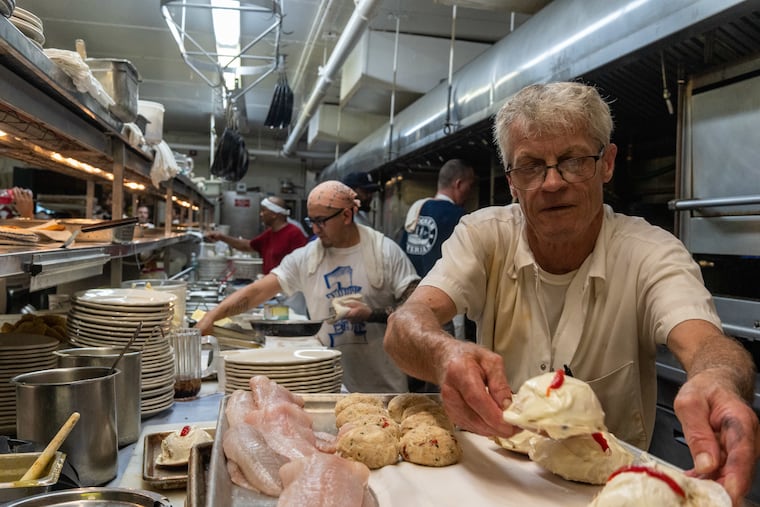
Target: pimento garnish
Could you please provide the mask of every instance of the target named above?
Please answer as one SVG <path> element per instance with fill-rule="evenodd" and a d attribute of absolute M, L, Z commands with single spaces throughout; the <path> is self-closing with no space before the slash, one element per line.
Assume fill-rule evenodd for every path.
<path fill-rule="evenodd" d="M 552 389 L 557 389 L 562 386 L 564 382 L 565 374 L 564 370 L 557 370 L 550 384 L 547 388 L 546 392 L 546 396 L 548 397 Z"/>
<path fill-rule="evenodd" d="M 180 433 L 180 436 L 183 437 L 187 436 L 191 430 L 191 426 L 187 425 L 183 427 Z"/>
<path fill-rule="evenodd" d="M 644 466 L 631 465 L 622 467 L 611 474 L 608 479 L 608 482 L 618 475 L 624 473 L 644 473 L 653 478 L 663 481 L 672 489 L 674 493 L 683 498 L 685 498 L 685 493 L 679 484 L 672 478 L 668 475 L 655 469 Z"/>
<path fill-rule="evenodd" d="M 610 449 L 608 443 L 601 432 L 597 432 L 592 434 L 592 438 L 599 444 L 602 449 L 603 453 Z"/>

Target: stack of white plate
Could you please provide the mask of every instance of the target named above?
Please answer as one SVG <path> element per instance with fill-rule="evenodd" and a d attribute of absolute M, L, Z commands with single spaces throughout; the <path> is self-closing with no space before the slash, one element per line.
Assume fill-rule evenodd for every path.
<path fill-rule="evenodd" d="M 7 17 L 10 17 L 13 12 L 15 8 L 15 0 L 0 0 L 0 15 Z"/>
<path fill-rule="evenodd" d="M 41 335 L 14 333 L 0 334 L 0 434 L 16 434 L 16 402 L 15 385 L 10 383 L 10 379 L 21 374 L 46 369 L 55 368 L 57 364 L 57 358 L 52 352 L 58 348 L 59 344 L 57 339 Z"/>
<path fill-rule="evenodd" d="M 45 40 L 43 24 L 40 18 L 35 15 L 31 12 L 20 7 L 16 7 L 12 11 L 10 18 L 11 23 L 37 46 L 42 49 Z"/>
<path fill-rule="evenodd" d="M 168 338 L 174 313 L 175 295 L 169 292 L 121 288 L 106 289 L 95 289 L 79 292 L 74 296 L 67 320 L 67 338 L 73 344 L 84 347 L 124 347 L 142 324 L 132 349 L 142 349 L 141 366 L 141 416 L 146 417 L 156 414 L 174 405 L 174 367 L 173 354 Z"/>
<path fill-rule="evenodd" d="M 223 352 L 224 362 L 224 390 L 228 394 L 235 390 L 250 390 L 248 381 L 254 375 L 264 375 L 293 392 L 304 393 L 327 393 L 340 392 L 342 380 L 341 352 L 335 349 L 317 348 L 290 348 L 268 349 L 264 348 L 247 350 Z"/>

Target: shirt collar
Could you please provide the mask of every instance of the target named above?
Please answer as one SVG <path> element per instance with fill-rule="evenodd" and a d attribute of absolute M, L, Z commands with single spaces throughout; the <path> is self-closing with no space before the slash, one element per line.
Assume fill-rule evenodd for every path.
<path fill-rule="evenodd" d="M 446 195 L 441 193 L 437 193 L 434 198 L 434 199 L 439 200 L 443 200 L 448 201 L 452 203 L 454 203 L 453 199 Z"/>
<path fill-rule="evenodd" d="M 592 282 L 596 291 L 603 289 L 606 278 L 606 248 L 608 241 L 608 237 L 612 229 L 610 223 L 614 214 L 612 208 L 605 204 L 603 211 L 603 221 L 594 249 L 590 255 L 590 265 L 586 275 L 587 279 L 584 285 L 584 289 Z M 536 269 L 537 265 L 533 254 L 528 244 L 525 219 L 520 208 L 517 212 L 519 228 L 519 234 L 517 247 L 515 253 L 513 265 L 508 273 L 511 278 L 516 279 L 520 271 L 526 268 Z"/>

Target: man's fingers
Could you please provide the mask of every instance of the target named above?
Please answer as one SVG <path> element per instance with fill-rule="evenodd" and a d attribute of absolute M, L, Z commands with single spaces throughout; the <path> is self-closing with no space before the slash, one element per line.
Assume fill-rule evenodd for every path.
<path fill-rule="evenodd" d="M 714 429 L 709 424 L 710 409 L 705 399 L 698 396 L 693 396 L 685 388 L 677 396 L 674 403 L 674 409 L 681 423 L 686 441 L 694 461 L 694 471 L 698 474 L 710 474 L 719 467 L 720 447 L 715 435 Z"/>

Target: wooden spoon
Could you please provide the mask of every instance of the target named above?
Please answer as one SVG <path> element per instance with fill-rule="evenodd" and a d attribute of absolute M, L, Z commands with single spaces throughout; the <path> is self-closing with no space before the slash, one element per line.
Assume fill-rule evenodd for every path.
<path fill-rule="evenodd" d="M 58 449 L 69 434 L 81 416 L 78 412 L 74 412 L 63 425 L 44 450 L 20 480 L 19 482 L 25 481 L 36 480 L 44 470 L 50 460 L 54 456 Z"/>

